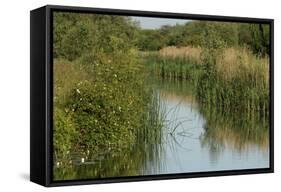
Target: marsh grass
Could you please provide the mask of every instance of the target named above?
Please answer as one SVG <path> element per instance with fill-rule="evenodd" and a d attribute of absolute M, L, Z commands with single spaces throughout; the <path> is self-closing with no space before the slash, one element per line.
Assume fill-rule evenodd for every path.
<path fill-rule="evenodd" d="M 173 57 L 167 56 L 169 57 L 159 55 L 157 54 L 153 54 L 148 56 L 147 55 L 145 62 L 146 66 L 151 70 L 152 74 L 166 80 L 190 80 L 192 81 L 196 79 L 200 72 L 199 62 L 194 58 L 190 57 Z"/>
<path fill-rule="evenodd" d="M 215 107 L 222 108 L 226 111 L 238 111 L 250 114 L 253 111 L 257 112 L 261 115 L 268 115 L 269 107 L 269 61 L 268 57 L 258 57 L 245 48 L 226 48 L 214 58 L 209 58 L 209 60 L 214 61 L 203 65 L 205 68 L 200 79 L 198 80 L 197 93 L 200 100 L 205 104 Z"/>
<path fill-rule="evenodd" d="M 218 50 L 206 49 L 188 47 L 182 48 L 172 47 L 168 47 L 161 50 L 157 53 L 146 54 L 144 61 L 145 64 L 152 74 L 166 80 L 175 80 L 190 83 L 194 86 L 199 100 L 204 105 L 209 105 L 213 107 L 222 108 L 226 111 L 238 111 L 243 112 L 246 114 L 256 110 L 262 115 L 268 115 L 269 107 L 269 60 L 268 56 L 261 57 L 254 54 L 248 49 L 244 47 L 223 48 Z"/>
<path fill-rule="evenodd" d="M 147 105 L 147 112 L 148 113 L 144 114 L 144 119 L 143 123 L 144 123 L 143 127 L 137 136 L 137 139 L 138 137 L 140 143 L 144 142 L 145 143 L 154 144 L 158 143 L 159 144 L 161 143 L 162 133 L 162 127 L 164 126 L 165 112 L 165 107 L 161 101 L 160 98 L 160 94 L 159 92 L 155 90 L 151 90 L 150 98 Z"/>

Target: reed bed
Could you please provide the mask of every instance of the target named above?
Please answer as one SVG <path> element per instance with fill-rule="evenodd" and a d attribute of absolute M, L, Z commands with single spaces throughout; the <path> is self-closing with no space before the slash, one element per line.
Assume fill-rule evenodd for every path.
<path fill-rule="evenodd" d="M 227 81 L 235 78 L 239 75 L 239 78 L 247 79 L 250 75 L 251 80 L 257 82 L 258 82 L 260 78 L 260 82 L 264 85 L 267 85 L 269 80 L 269 59 L 267 56 L 262 58 L 255 55 L 251 53 L 248 49 L 244 48 L 237 49 L 233 48 L 229 48 L 224 50 L 222 56 L 217 58 L 216 67 L 217 73 L 219 74 L 221 78 Z"/>
<path fill-rule="evenodd" d="M 213 107 L 223 108 L 225 110 L 239 111 L 247 113 L 251 113 L 251 111 L 258 111 L 263 115 L 268 115 L 269 107 L 269 60 L 268 56 L 260 57 L 254 54 L 247 48 L 238 47 L 224 48 L 220 50 L 211 50 L 198 48 L 186 47 L 179 48 L 175 47 L 166 47 L 157 53 L 147 54 L 145 58 L 145 64 L 152 74 L 164 79 L 186 81 L 194 86 L 196 91 L 197 96 L 200 102 L 205 105 L 209 105 Z"/>
<path fill-rule="evenodd" d="M 180 48 L 178 52 L 176 48 L 170 48 L 172 52 L 168 54 L 168 48 L 164 48 L 164 49 L 159 51 L 159 53 L 154 52 L 150 54 L 144 54 L 146 55 L 144 61 L 145 64 L 151 73 L 156 76 L 163 78 L 161 79 L 172 80 L 193 80 L 197 78 L 196 76 L 198 75 L 201 67 L 199 65 L 201 64 L 200 59 L 200 58 L 193 53 L 189 55 L 185 52 L 185 56 L 178 56 L 184 51 L 180 50 Z"/>

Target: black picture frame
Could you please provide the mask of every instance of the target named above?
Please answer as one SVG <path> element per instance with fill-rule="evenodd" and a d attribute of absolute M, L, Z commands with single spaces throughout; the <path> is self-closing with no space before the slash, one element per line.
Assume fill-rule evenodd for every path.
<path fill-rule="evenodd" d="M 189 178 L 201 177 L 220 176 L 265 173 L 274 173 L 274 80 L 274 19 L 268 19 L 252 18 L 206 15 L 188 14 L 178 13 L 156 12 L 129 10 L 77 7 L 50 5 L 45 6 L 34 10 L 30 12 L 30 93 L 30 180 L 38 184 L 49 187 L 58 186 L 106 183 L 127 182 L 153 180 Z M 174 174 L 156 175 L 138 176 L 110 178 L 82 180 L 60 181 L 52 181 L 52 159 L 53 155 L 52 142 L 52 127 L 53 119 L 52 112 L 53 108 L 52 104 L 53 100 L 53 75 L 52 50 L 53 46 L 52 21 L 53 11 L 61 11 L 85 13 L 95 13 L 134 16 L 142 16 L 164 18 L 174 18 L 202 20 L 256 23 L 270 24 L 270 137 L 270 147 L 269 168 L 237 170 L 197 172 Z"/>

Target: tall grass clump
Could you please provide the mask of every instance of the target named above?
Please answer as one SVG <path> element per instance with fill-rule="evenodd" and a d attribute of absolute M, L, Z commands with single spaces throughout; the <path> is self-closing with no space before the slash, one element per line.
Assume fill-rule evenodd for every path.
<path fill-rule="evenodd" d="M 150 89 L 149 92 L 150 92 L 149 97 L 147 100 L 146 110 L 147 112 L 143 114 L 144 116 L 143 126 L 139 130 L 137 136 L 139 143 L 152 144 L 157 144 L 161 143 L 162 133 L 162 127 L 164 126 L 165 114 L 165 110 L 166 110 L 160 98 L 160 93 L 157 91 Z"/>
<path fill-rule="evenodd" d="M 198 96 L 202 102 L 208 105 L 217 107 L 226 111 L 228 110 L 244 112 L 249 114 L 253 111 L 257 111 L 263 115 L 267 115 L 269 108 L 269 60 L 267 56 L 262 58 L 253 54 L 248 48 L 225 48 L 204 63 L 205 67 L 204 72 L 198 81 L 199 82 L 197 90 Z"/>
<path fill-rule="evenodd" d="M 202 103 L 210 107 L 215 107 L 226 112 L 229 111 L 237 111 L 245 113 L 249 115 L 253 112 L 257 112 L 262 115 L 267 115 L 269 110 L 269 61 L 268 56 L 261 56 L 253 53 L 248 47 L 228 47 L 222 39 L 220 39 L 215 29 L 214 28 L 204 32 L 206 33 L 202 39 L 204 48 L 201 53 L 203 72 L 199 79 L 198 78 L 197 92 L 198 97 Z"/>

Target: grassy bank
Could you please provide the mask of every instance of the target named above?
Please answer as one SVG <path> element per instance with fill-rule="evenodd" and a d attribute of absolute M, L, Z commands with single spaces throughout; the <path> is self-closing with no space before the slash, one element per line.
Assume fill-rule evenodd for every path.
<path fill-rule="evenodd" d="M 268 113 L 269 105 L 269 59 L 267 56 L 261 57 L 254 55 L 251 51 L 246 48 L 240 48 L 206 49 L 187 47 L 180 48 L 172 47 L 167 47 L 158 52 L 148 53 L 145 57 L 145 64 L 152 74 L 164 79 L 187 80 L 192 83 L 195 88 L 197 96 L 201 103 L 205 105 L 209 105 L 215 107 L 225 110 L 238 111 L 247 113 L 251 113 L 251 111 L 257 111 L 264 115 Z"/>

